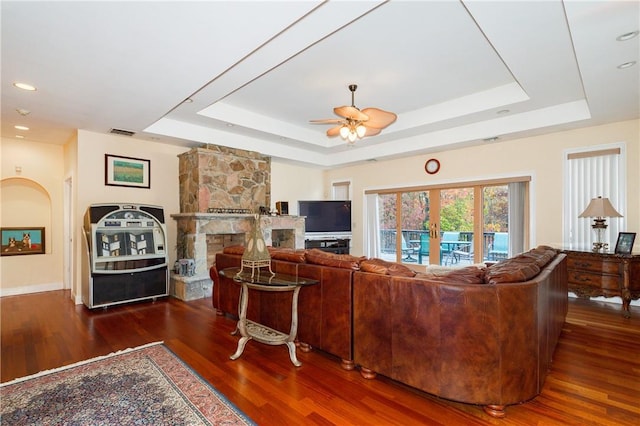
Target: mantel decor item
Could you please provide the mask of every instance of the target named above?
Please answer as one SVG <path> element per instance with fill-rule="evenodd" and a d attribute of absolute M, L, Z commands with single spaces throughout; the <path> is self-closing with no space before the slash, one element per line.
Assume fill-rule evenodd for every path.
<path fill-rule="evenodd" d="M 615 248 L 615 254 L 631 254 L 633 249 L 634 241 L 637 233 L 625 232 L 619 232 L 617 242 Z"/>
<path fill-rule="evenodd" d="M 45 227 L 4 227 L 0 229 L 0 239 L 1 243 L 0 254 L 2 256 L 20 255 L 41 254 L 45 254 Z"/>
<path fill-rule="evenodd" d="M 240 275 L 246 267 L 251 269 L 251 277 L 253 278 L 256 271 L 264 267 L 268 267 L 271 275 L 275 275 L 271 268 L 271 258 L 262 234 L 260 226 L 260 214 L 254 214 L 254 222 L 241 261 L 241 268 L 237 275 L 240 276 Z"/>
<path fill-rule="evenodd" d="M 599 252 L 608 250 L 608 244 L 602 241 L 603 234 L 607 227 L 606 220 L 607 217 L 623 217 L 612 205 L 608 198 L 602 198 L 600 196 L 592 199 L 587 207 L 579 217 L 584 218 L 590 217 L 595 219 L 592 227 L 596 234 L 596 240 L 593 244 L 592 252 Z"/>
<path fill-rule="evenodd" d="M 109 154 L 105 154 L 105 185 L 112 186 L 120 186 L 142 188 L 150 189 L 150 160 L 127 157 L 117 156 Z"/>

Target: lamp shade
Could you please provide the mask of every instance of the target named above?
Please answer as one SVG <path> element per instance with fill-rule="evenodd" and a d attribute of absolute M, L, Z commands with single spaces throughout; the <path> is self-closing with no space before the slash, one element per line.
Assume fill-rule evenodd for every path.
<path fill-rule="evenodd" d="M 580 218 L 595 217 L 623 217 L 612 205 L 608 198 L 597 197 L 592 199 L 589 204 L 586 208 L 579 216 Z"/>

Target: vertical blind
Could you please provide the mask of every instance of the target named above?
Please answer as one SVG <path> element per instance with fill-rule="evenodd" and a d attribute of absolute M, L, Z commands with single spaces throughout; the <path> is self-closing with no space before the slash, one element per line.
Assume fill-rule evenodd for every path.
<path fill-rule="evenodd" d="M 563 243 L 571 248 L 590 249 L 595 239 L 595 233 L 592 228 L 593 218 L 578 218 L 592 199 L 598 197 L 608 198 L 619 213 L 625 216 L 625 197 L 624 144 L 615 144 L 602 149 L 567 153 L 565 161 L 565 190 L 567 195 L 564 199 L 565 206 Z M 603 242 L 609 243 L 609 249 L 613 250 L 619 232 L 624 229 L 624 217 L 620 218 L 607 218 L 608 228 L 604 231 Z"/>
<path fill-rule="evenodd" d="M 332 184 L 333 192 L 333 200 L 350 200 L 350 182 L 346 181 L 347 182 L 336 182 Z"/>

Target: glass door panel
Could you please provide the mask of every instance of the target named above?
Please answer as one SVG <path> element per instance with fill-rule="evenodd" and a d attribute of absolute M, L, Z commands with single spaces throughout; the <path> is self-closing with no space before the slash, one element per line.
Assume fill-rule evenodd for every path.
<path fill-rule="evenodd" d="M 430 236 L 429 232 L 430 222 L 430 203 L 428 191 L 417 191 L 415 192 L 403 192 L 401 196 L 401 246 L 402 256 L 401 261 L 407 263 L 430 264 Z"/>
<path fill-rule="evenodd" d="M 509 228 L 508 224 L 509 218 L 509 204 L 508 185 L 499 185 L 497 186 L 485 186 L 483 189 L 483 233 L 484 237 L 483 246 L 483 260 L 497 261 L 508 258 L 509 238 Z"/>
<path fill-rule="evenodd" d="M 398 257 L 396 240 L 397 228 L 396 214 L 397 198 L 397 194 L 378 194 L 378 220 L 380 233 L 379 238 L 379 256 L 385 260 L 394 261 L 398 261 Z"/>
<path fill-rule="evenodd" d="M 474 245 L 474 222 L 475 218 L 474 187 L 468 188 L 440 189 L 439 229 L 440 237 L 440 255 L 439 264 L 446 266 L 466 266 L 474 263 L 475 254 Z"/>

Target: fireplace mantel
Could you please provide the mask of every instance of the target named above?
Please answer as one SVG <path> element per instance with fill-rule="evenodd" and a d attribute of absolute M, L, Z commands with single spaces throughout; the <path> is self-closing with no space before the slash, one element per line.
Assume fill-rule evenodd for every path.
<path fill-rule="evenodd" d="M 185 240 L 186 256 L 195 260 L 195 275 L 186 281 L 205 281 L 209 279 L 210 258 L 211 260 L 216 254 L 211 252 L 207 236 L 220 235 L 242 235 L 241 241 L 245 243 L 245 237 L 251 230 L 254 218 L 252 214 L 189 213 L 188 213 L 171 214 L 172 219 L 177 220 L 178 235 L 182 235 Z M 271 246 L 279 246 L 298 249 L 303 249 L 305 245 L 305 218 L 298 216 L 273 216 L 261 215 L 260 220 L 260 225 L 265 243 Z M 282 233 L 291 235 L 285 238 Z"/>

